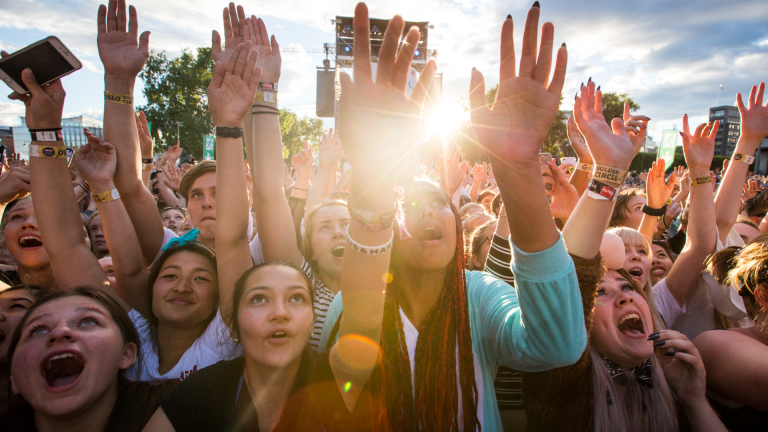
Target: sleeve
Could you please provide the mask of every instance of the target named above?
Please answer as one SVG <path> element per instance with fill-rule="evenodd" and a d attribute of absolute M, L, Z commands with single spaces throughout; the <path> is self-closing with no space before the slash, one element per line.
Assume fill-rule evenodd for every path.
<path fill-rule="evenodd" d="M 174 238 L 179 236 L 170 229 L 164 227 L 163 230 L 164 234 L 162 244 L 156 255 L 156 256 L 152 263 L 148 268 L 151 268 L 162 254 L 166 245 Z"/>
<path fill-rule="evenodd" d="M 301 252 L 303 249 L 302 242 L 301 227 L 301 223 L 303 219 L 305 213 L 306 199 L 302 199 L 293 197 L 289 197 L 288 201 L 291 212 L 296 234 L 297 246 Z"/>
<path fill-rule="evenodd" d="M 482 273 L 472 276 L 474 286 L 469 294 L 479 320 L 481 335 L 488 356 L 498 364 L 522 371 L 538 371 L 574 364 L 583 353 L 587 343 L 587 332 L 584 325 L 584 315 L 576 270 L 561 237 L 557 243 L 546 250 L 534 253 L 526 253 L 512 246 L 512 268 L 517 286 L 516 290 L 505 283 Z"/>
<path fill-rule="evenodd" d="M 337 324 L 343 311 L 342 293 L 340 290 L 334 298 L 329 307 L 327 313 L 320 339 L 319 346 L 319 353 L 325 352 L 329 346 L 333 346 L 336 342 L 338 329 L 337 328 Z M 331 343 L 329 344 L 329 339 Z"/>
<path fill-rule="evenodd" d="M 485 271 L 514 287 L 514 275 L 510 266 L 512 259 L 510 248 L 510 243 L 508 239 L 494 234 L 486 262 Z"/>
<path fill-rule="evenodd" d="M 265 262 L 263 254 L 262 245 L 260 241 L 258 233 L 257 233 L 250 243 L 250 250 L 254 265 L 258 265 Z"/>
<path fill-rule="evenodd" d="M 230 329 L 223 320 L 220 311 L 217 311 L 216 315 L 210 323 L 201 337 L 200 336 L 199 342 L 202 346 L 215 353 L 219 360 L 229 360 L 240 356 L 242 352 L 242 348 L 232 340 Z"/>
<path fill-rule="evenodd" d="M 657 282 L 652 289 L 652 293 L 657 310 L 668 327 L 671 326 L 679 315 L 685 314 L 686 310 L 686 303 L 681 307 L 670 291 L 666 284 L 666 277 Z"/>

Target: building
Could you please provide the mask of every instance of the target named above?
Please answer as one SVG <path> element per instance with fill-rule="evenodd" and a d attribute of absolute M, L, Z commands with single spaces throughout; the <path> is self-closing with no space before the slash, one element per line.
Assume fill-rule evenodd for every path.
<path fill-rule="evenodd" d="M 64 142 L 67 147 L 77 149 L 86 144 L 87 140 L 83 132 L 83 128 L 87 128 L 96 135 L 103 138 L 103 122 L 98 120 L 83 116 L 67 118 L 62 119 L 62 131 Z M 26 125 L 25 117 L 20 117 L 21 121 L 21 125 L 11 127 L 13 131 L 13 136 L 16 152 L 21 154 L 23 159 L 28 159 L 29 145 L 31 141 L 29 130 Z"/>
<path fill-rule="evenodd" d="M 12 129 L 10 126 L 0 126 L 0 145 L 5 146 L 7 153 L 15 152 L 14 145 L 14 141 Z"/>
<path fill-rule="evenodd" d="M 709 121 L 712 122 L 719 120 L 720 124 L 715 141 L 715 155 L 730 156 L 734 150 L 740 134 L 740 115 L 737 107 L 733 106 L 717 106 L 709 109 Z"/>
<path fill-rule="evenodd" d="M 755 172 L 760 174 L 764 174 L 768 173 L 768 136 L 761 141 L 761 142 L 755 155 Z"/>

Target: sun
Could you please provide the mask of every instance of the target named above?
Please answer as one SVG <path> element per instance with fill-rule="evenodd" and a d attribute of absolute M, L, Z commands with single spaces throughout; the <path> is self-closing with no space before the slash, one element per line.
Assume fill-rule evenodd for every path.
<path fill-rule="evenodd" d="M 427 128 L 423 139 L 428 140 L 433 136 L 444 137 L 455 129 L 459 128 L 462 122 L 466 121 L 468 117 L 468 113 L 464 112 L 461 105 L 457 103 L 448 103 L 444 102 L 429 114 L 426 122 Z"/>

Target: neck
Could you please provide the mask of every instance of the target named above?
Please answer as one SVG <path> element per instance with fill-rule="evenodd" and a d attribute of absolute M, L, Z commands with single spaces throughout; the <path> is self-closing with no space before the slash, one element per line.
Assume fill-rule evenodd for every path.
<path fill-rule="evenodd" d="M 749 329 L 753 338 L 757 340 L 765 345 L 768 345 L 768 314 L 764 313 L 760 313 L 756 320 L 754 322 L 755 325 Z"/>
<path fill-rule="evenodd" d="M 298 357 L 285 367 L 275 368 L 263 365 L 245 356 L 245 378 L 247 382 L 247 387 L 257 414 L 260 430 L 265 431 L 274 430 L 280 420 L 280 415 L 286 401 L 289 397 L 300 366 L 302 356 Z"/>
<path fill-rule="evenodd" d="M 208 238 L 206 237 L 199 236 L 197 241 L 201 244 L 202 244 L 210 248 L 215 250 L 215 237 Z"/>
<path fill-rule="evenodd" d="M 400 306 L 410 321 L 417 329 L 421 329 L 428 314 L 439 299 L 444 288 L 447 268 L 427 271 L 403 265 L 398 271 L 400 279 L 400 286 L 398 289 L 397 299 Z"/>
<path fill-rule="evenodd" d="M 100 397 L 96 398 L 94 403 L 90 406 L 83 408 L 81 411 L 64 416 L 48 416 L 35 410 L 35 424 L 37 432 L 100 432 L 105 431 L 110 416 L 117 400 L 117 380 L 115 380 L 106 393 Z"/>
<path fill-rule="evenodd" d="M 336 277 L 323 273 L 320 276 L 320 278 L 323 283 L 334 295 L 338 293 L 341 289 L 341 285 L 340 274 Z"/>
<path fill-rule="evenodd" d="M 159 360 L 158 371 L 159 374 L 165 374 L 177 364 L 183 355 L 204 332 L 208 324 L 204 322 L 199 324 L 190 326 L 175 326 L 177 325 L 158 323 L 158 356 Z"/>
<path fill-rule="evenodd" d="M 49 290 L 54 291 L 59 288 L 50 265 L 46 265 L 38 268 L 30 268 L 19 264 L 18 267 L 18 271 L 20 279 L 23 284 L 29 284 L 42 286 Z"/>

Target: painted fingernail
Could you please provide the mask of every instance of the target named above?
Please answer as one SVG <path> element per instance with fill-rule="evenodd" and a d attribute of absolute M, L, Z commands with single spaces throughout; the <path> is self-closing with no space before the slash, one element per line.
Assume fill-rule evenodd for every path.
<path fill-rule="evenodd" d="M 540 4 L 539 1 L 535 1 L 532 7 L 535 7 L 540 8 Z"/>
<path fill-rule="evenodd" d="M 588 82 L 588 83 L 591 82 L 591 77 L 589 77 Z"/>
<path fill-rule="evenodd" d="M 649 336 L 647 340 L 649 340 L 649 341 L 658 339 L 660 335 L 659 331 L 655 332 L 650 335 Z"/>
<path fill-rule="evenodd" d="M 675 351 L 672 351 L 664 353 L 665 356 L 674 357 L 676 353 Z"/>
<path fill-rule="evenodd" d="M 596 90 L 599 91 L 600 91 L 601 87 L 602 86 L 598 86 Z"/>
<path fill-rule="evenodd" d="M 585 86 L 584 85 L 583 81 L 581 84 L 581 87 Z"/>
<path fill-rule="evenodd" d="M 666 341 L 662 340 L 661 341 L 657 341 L 653 343 L 653 346 L 656 347 L 665 345 Z"/>
<path fill-rule="evenodd" d="M 566 47 L 566 43 L 564 41 L 561 46 L 562 47 L 566 48 L 564 47 Z"/>
<path fill-rule="evenodd" d="M 578 91 L 575 96 L 575 100 L 579 99 L 578 98 Z"/>
<path fill-rule="evenodd" d="M 508 14 L 507 17 L 507 19 L 512 19 L 512 18 L 511 14 Z"/>

